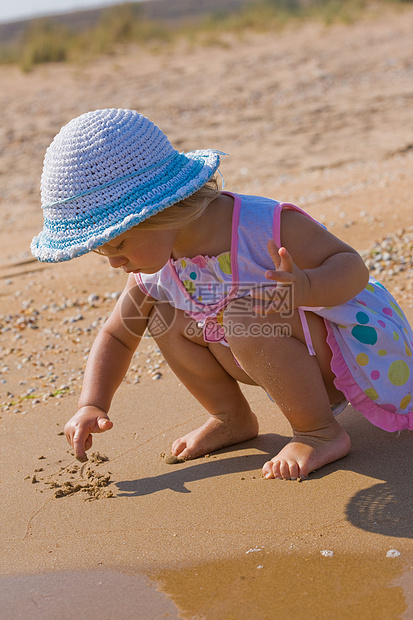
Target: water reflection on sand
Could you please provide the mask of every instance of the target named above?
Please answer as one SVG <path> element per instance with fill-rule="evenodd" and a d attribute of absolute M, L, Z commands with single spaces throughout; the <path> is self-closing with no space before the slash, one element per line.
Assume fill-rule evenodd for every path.
<path fill-rule="evenodd" d="M 347 555 L 326 549 L 316 555 L 306 556 L 291 553 L 281 556 L 257 548 L 246 551 L 245 557 L 209 563 L 180 570 L 165 571 L 155 576 L 162 588 L 182 611 L 184 618 L 212 618 L 240 620 L 260 619 L 267 620 L 333 619 L 338 620 L 361 618 L 379 620 L 389 620 L 413 617 L 413 555 L 380 552 L 376 555 Z"/>

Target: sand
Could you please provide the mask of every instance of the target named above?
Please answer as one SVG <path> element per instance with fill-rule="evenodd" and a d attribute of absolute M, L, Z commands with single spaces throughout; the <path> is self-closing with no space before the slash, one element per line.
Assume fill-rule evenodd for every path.
<path fill-rule="evenodd" d="M 94 438 L 94 457 L 83 465 L 77 463 L 62 433 L 65 422 L 75 412 L 85 361 L 96 333 L 111 310 L 126 280 L 95 254 L 61 265 L 40 265 L 29 255 L 29 242 L 42 226 L 38 189 L 44 151 L 62 125 L 78 114 L 99 107 L 132 107 L 151 117 L 181 150 L 213 147 L 230 154 L 221 164 L 227 190 L 262 194 L 298 204 L 369 258 L 376 243 L 381 250 L 370 265 L 396 297 L 413 323 L 412 233 L 413 221 L 412 39 L 413 7 L 407 5 L 402 12 L 388 12 L 349 26 L 308 24 L 276 34 L 250 35 L 209 48 L 191 49 L 184 43 L 168 54 L 150 55 L 139 49 L 84 65 L 42 66 L 26 76 L 13 67 L 0 67 L 1 143 L 0 158 L 2 225 L 0 231 L 0 397 L 1 451 L 0 606 L 3 618 L 356 618 L 408 618 L 413 616 L 413 504 L 411 479 L 413 448 L 411 433 L 389 434 L 372 426 L 349 406 L 339 417 L 352 439 L 351 455 L 318 471 L 303 483 L 265 480 L 259 475 L 263 463 L 287 442 L 289 426 L 261 389 L 244 388 L 260 420 L 260 435 L 256 439 L 191 462 L 169 465 L 164 458 L 173 440 L 206 420 L 205 413 L 173 376 L 151 338 L 145 338 L 114 401 L 111 413 L 114 429 Z"/>

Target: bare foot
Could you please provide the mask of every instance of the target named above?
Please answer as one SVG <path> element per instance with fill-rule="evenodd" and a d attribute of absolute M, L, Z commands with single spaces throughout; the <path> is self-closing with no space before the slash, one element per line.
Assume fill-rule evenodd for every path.
<path fill-rule="evenodd" d="M 332 425 L 318 431 L 305 433 L 294 433 L 293 439 L 270 461 L 266 462 L 262 470 L 263 476 L 267 478 L 296 479 L 306 477 L 309 473 L 345 456 L 349 453 L 351 446 L 349 437 L 346 431 L 335 421 Z"/>
<path fill-rule="evenodd" d="M 254 413 L 250 409 L 247 413 L 236 415 L 223 414 L 212 416 L 199 428 L 176 440 L 173 444 L 171 450 L 171 454 L 177 459 L 174 461 L 170 458 L 166 461 L 174 462 L 188 460 L 196 458 L 222 448 L 249 440 L 257 436 L 258 432 L 258 422 Z"/>

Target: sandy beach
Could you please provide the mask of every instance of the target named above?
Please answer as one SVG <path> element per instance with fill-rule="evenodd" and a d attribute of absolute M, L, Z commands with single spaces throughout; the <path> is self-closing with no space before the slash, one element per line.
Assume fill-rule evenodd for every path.
<path fill-rule="evenodd" d="M 173 440 L 206 420 L 206 414 L 169 370 L 153 340 L 146 336 L 111 407 L 112 431 L 94 437 L 91 459 L 84 466 L 76 462 L 63 434 L 63 426 L 76 410 L 86 359 L 93 341 L 124 286 L 126 274 L 111 269 L 104 257 L 90 255 L 59 265 L 40 264 L 30 255 L 29 244 L 42 225 L 39 190 L 44 151 L 61 126 L 77 115 L 98 107 L 135 108 L 159 125 L 178 149 L 216 148 L 228 154 L 221 167 L 226 189 L 294 202 L 363 254 L 373 274 L 389 288 L 413 324 L 413 65 L 412 54 L 413 6 L 407 6 L 346 26 L 309 23 L 277 33 L 231 37 L 212 47 L 194 48 L 183 42 L 170 51 L 151 54 L 138 48 L 88 64 L 40 66 L 27 75 L 10 66 L 0 66 L 0 163 L 2 224 L 0 228 L 0 489 L 1 517 L 0 540 L 0 615 L 6 619 L 132 618 L 237 619 L 365 618 L 388 620 L 413 617 L 413 552 L 412 433 L 389 434 L 375 427 L 350 406 L 339 417 L 354 446 L 349 456 L 326 467 L 301 483 L 262 479 L 261 466 L 289 440 L 289 424 L 260 388 L 243 388 L 261 424 L 258 438 L 193 461 L 171 466 L 164 461 Z"/>

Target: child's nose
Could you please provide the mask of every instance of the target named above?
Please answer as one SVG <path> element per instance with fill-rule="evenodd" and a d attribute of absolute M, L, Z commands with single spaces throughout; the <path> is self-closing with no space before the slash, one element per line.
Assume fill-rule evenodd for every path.
<path fill-rule="evenodd" d="M 112 268 L 119 268 L 126 264 L 128 261 L 126 260 L 128 259 L 123 256 L 116 256 L 112 257 L 108 257 L 109 262 Z"/>

